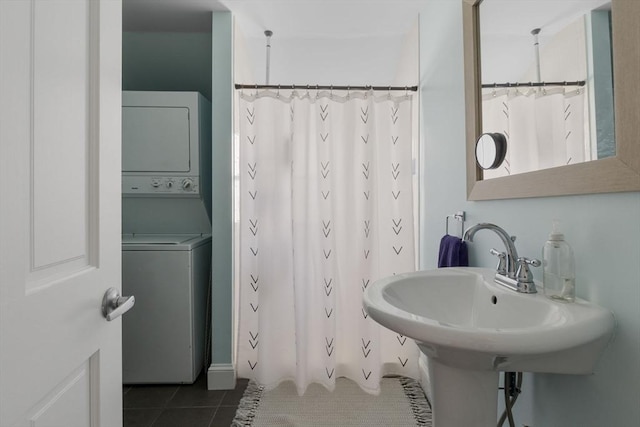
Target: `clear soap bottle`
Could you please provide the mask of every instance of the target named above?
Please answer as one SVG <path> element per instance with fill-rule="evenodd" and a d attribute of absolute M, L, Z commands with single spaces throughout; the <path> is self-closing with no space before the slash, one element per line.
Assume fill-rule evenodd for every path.
<path fill-rule="evenodd" d="M 570 245 L 564 240 L 564 236 L 559 230 L 559 222 L 553 221 L 553 230 L 543 248 L 543 289 L 546 296 L 553 299 L 566 302 L 573 302 L 575 299 L 575 265 L 573 251 Z"/>

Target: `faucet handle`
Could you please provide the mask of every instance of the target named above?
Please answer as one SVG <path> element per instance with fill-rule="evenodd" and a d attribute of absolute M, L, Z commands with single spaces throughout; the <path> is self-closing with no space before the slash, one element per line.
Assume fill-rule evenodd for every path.
<path fill-rule="evenodd" d="M 519 257 L 517 261 L 522 264 L 525 264 L 530 265 L 534 267 L 538 267 L 542 265 L 540 260 L 536 259 L 531 259 L 524 257 Z"/>
<path fill-rule="evenodd" d="M 517 259 L 518 265 L 516 276 L 518 282 L 525 283 L 533 283 L 533 275 L 529 269 L 529 265 L 536 267 L 538 267 L 541 265 L 541 261 L 537 259 L 529 259 L 525 257 L 521 257 Z"/>
<path fill-rule="evenodd" d="M 490 251 L 491 254 L 496 256 L 500 259 L 496 268 L 497 272 L 497 274 L 505 275 L 507 274 L 506 269 L 506 254 L 505 252 L 501 252 L 497 250 L 493 247 Z"/>

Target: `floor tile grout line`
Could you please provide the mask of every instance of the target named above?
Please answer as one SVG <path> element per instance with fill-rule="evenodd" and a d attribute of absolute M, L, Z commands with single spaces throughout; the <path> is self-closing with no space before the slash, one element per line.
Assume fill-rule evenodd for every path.
<path fill-rule="evenodd" d="M 157 421 L 160 417 L 164 410 L 162 410 L 158 412 L 158 413 L 149 425 L 149 427 L 153 427 Z"/>
<path fill-rule="evenodd" d="M 226 407 L 232 407 L 238 405 L 179 405 L 177 406 L 153 406 L 137 407 L 133 407 L 123 408 L 124 411 L 133 410 L 142 410 L 163 409 L 180 409 L 203 408 L 214 408 L 216 409 L 221 406 Z"/>
<path fill-rule="evenodd" d="M 130 407 L 124 408 L 122 409 L 126 411 L 131 410 L 148 410 L 159 409 L 163 409 L 166 407 L 162 406 L 145 406 L 143 407 Z"/>
<path fill-rule="evenodd" d="M 216 419 L 216 415 L 218 414 L 219 408 L 219 407 L 213 411 L 213 415 L 211 419 L 210 419 L 208 424 L 207 427 L 211 427 Z"/>
<path fill-rule="evenodd" d="M 180 386 L 176 387 L 176 388 L 174 392 L 165 403 L 164 407 L 165 406 L 166 408 L 167 406 L 171 400 L 175 397 L 180 389 Z"/>

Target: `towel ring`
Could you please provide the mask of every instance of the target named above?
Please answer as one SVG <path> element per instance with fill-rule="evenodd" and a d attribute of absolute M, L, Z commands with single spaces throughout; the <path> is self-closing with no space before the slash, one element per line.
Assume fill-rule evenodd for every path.
<path fill-rule="evenodd" d="M 455 219 L 460 225 L 460 232 L 459 237 L 461 238 L 463 237 L 464 229 L 464 224 L 465 218 L 466 216 L 464 211 L 459 211 L 452 215 L 447 215 L 445 218 L 445 230 L 447 235 L 450 234 L 449 231 L 449 219 Z"/>

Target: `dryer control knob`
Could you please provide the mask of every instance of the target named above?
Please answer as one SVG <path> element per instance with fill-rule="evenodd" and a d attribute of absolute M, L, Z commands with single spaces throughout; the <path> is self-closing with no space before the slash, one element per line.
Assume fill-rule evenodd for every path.
<path fill-rule="evenodd" d="M 184 191 L 191 191 L 193 186 L 193 181 L 190 179 L 184 179 L 182 182 L 182 187 Z"/>

